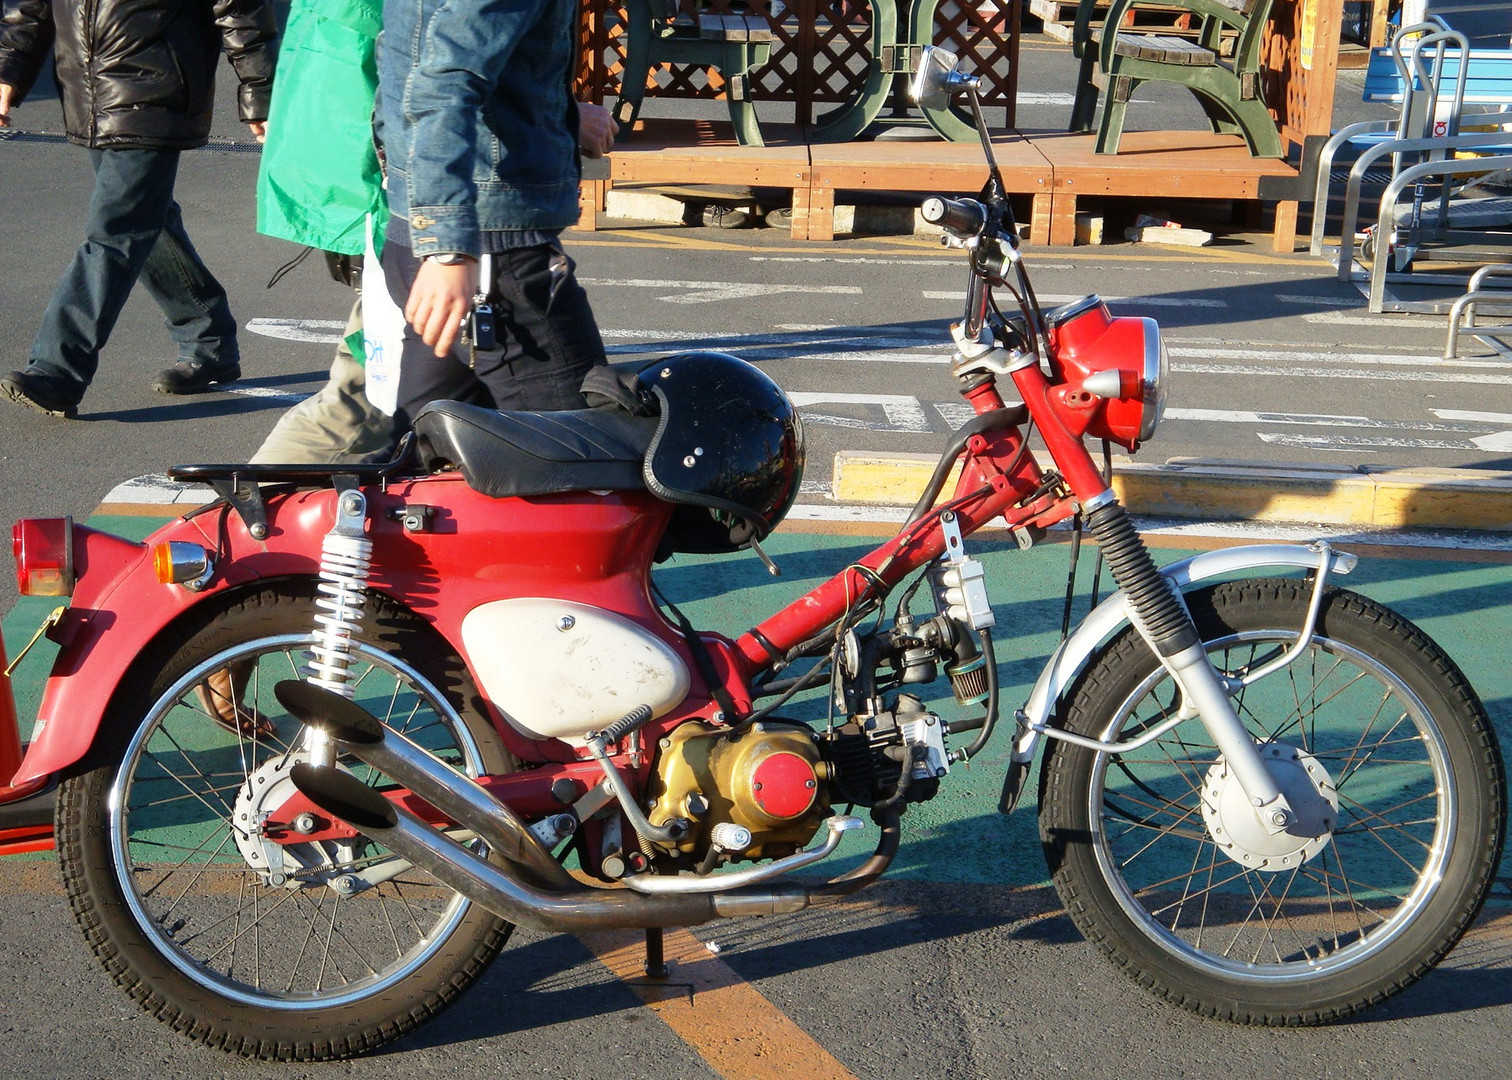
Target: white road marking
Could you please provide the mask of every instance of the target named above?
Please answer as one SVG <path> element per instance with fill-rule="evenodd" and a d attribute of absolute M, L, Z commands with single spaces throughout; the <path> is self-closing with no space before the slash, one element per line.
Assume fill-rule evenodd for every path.
<path fill-rule="evenodd" d="M 1365 305 L 1363 299 L 1357 294 L 1347 298 L 1333 298 L 1322 296 L 1301 295 L 1293 294 L 1276 294 L 1275 299 L 1279 302 L 1303 305 L 1331 307 L 1343 309 L 1362 309 Z"/>
<path fill-rule="evenodd" d="M 1127 296 L 1115 296 L 1103 295 L 1102 299 L 1109 304 L 1178 307 L 1226 308 L 1230 306 L 1225 300 L 1203 298 Z M 924 299 L 964 302 L 965 292 L 960 290 L 952 291 L 925 290 L 922 294 Z M 1059 305 L 1079 299 L 1088 294 L 1036 294 L 1042 305 Z"/>
<path fill-rule="evenodd" d="M 1357 316 L 1336 312 L 1306 312 L 1299 317 L 1304 321 L 1313 324 L 1373 327 L 1379 329 L 1389 321 L 1401 320 L 1401 313 L 1385 313 Z"/>
<path fill-rule="evenodd" d="M 1172 371 L 1195 373 L 1272 376 L 1290 378 L 1316 378 L 1369 380 L 1422 383 L 1436 381 L 1467 384 L 1512 385 L 1512 374 L 1492 374 L 1416 371 L 1382 371 L 1365 369 L 1267 366 L 1262 367 L 1236 364 L 1172 362 Z"/>
<path fill-rule="evenodd" d="M 1505 413 L 1436 409 L 1431 409 L 1433 413 L 1442 419 L 1449 420 L 1457 420 L 1474 421 L 1500 424 L 1505 423 L 1512 424 L 1512 413 Z"/>
<path fill-rule="evenodd" d="M 233 385 L 224 388 L 224 392 L 248 397 L 271 400 L 293 402 L 302 401 L 317 390 L 311 390 L 307 392 L 293 392 L 277 390 L 268 387 Z"/>
<path fill-rule="evenodd" d="M 340 341 L 346 325 L 344 321 L 330 320 L 264 318 L 255 318 L 248 321 L 244 328 L 248 331 L 268 338 L 335 345 Z"/>
<path fill-rule="evenodd" d="M 579 282 L 586 287 L 611 287 L 685 290 L 658 297 L 662 301 L 679 304 L 690 304 L 794 293 L 834 295 L 860 295 L 863 290 L 858 286 L 818 286 L 799 283 L 749 283 L 702 281 L 678 281 L 653 279 L 579 278 Z"/>
<path fill-rule="evenodd" d="M 1448 361 L 1440 356 L 1384 353 L 1359 353 L 1340 350 L 1314 351 L 1299 349 L 1255 349 L 1218 346 L 1206 347 L 1168 342 L 1168 350 L 1173 357 L 1219 358 L 1229 360 L 1248 360 L 1325 363 L 1372 364 L 1387 366 L 1429 366 L 1439 368 L 1449 368 L 1509 370 L 1508 362 L 1499 360 L 1458 359 Z"/>
<path fill-rule="evenodd" d="M 1425 440 L 1401 438 L 1379 438 L 1340 435 L 1331 437 L 1262 432 L 1257 434 L 1261 441 L 1271 444 L 1338 452 L 1371 452 L 1384 449 L 1418 449 L 1469 450 L 1477 448 L 1471 440 Z"/>
<path fill-rule="evenodd" d="M 904 395 L 808 392 L 793 392 L 788 395 L 803 412 L 805 422 L 823 423 L 833 426 L 871 430 L 892 430 L 917 433 L 928 433 L 933 430 L 922 405 L 916 397 Z M 870 420 L 830 416 L 811 412 L 809 408 L 819 404 L 851 404 L 880 406 L 885 418 L 884 424 Z"/>
<path fill-rule="evenodd" d="M 1430 421 L 1420 422 L 1376 419 L 1360 416 L 1336 416 L 1319 414 L 1276 413 L 1239 410 L 1220 410 L 1168 407 L 1164 418 L 1211 422 L 1258 424 L 1283 424 L 1301 426 L 1349 427 L 1422 431 L 1465 432 L 1471 429 L 1455 424 L 1438 424 Z"/>

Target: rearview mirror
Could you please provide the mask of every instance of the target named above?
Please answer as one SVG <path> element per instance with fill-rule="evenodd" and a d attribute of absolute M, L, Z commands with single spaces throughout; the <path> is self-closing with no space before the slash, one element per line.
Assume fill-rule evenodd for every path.
<path fill-rule="evenodd" d="M 936 110 L 947 108 L 952 97 L 957 93 L 973 89 L 978 86 L 980 81 L 977 77 L 964 75 L 958 71 L 958 59 L 955 54 L 935 46 L 926 46 L 922 51 L 917 71 L 910 85 L 910 96 L 915 103 L 925 108 Z"/>

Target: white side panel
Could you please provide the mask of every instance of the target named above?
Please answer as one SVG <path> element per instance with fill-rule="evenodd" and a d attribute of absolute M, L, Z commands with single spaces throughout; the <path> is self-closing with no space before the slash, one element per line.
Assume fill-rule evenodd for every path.
<path fill-rule="evenodd" d="M 650 705 L 655 716 L 665 714 L 685 699 L 691 685 L 688 670 L 676 652 L 664 641 L 627 619 L 588 605 L 544 598 L 521 598 L 490 602 L 471 611 L 462 622 L 462 639 L 485 692 L 519 731 L 532 737 L 574 739 L 613 722 L 639 705 Z"/>

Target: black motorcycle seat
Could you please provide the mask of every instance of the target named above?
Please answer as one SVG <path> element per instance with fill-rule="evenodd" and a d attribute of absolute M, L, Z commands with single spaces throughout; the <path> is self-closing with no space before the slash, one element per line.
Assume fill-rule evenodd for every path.
<path fill-rule="evenodd" d="M 615 408 L 536 412 L 503 412 L 454 401 L 435 401 L 422 408 L 413 420 L 421 462 L 430 473 L 456 467 L 475 491 L 494 497 L 543 495 L 592 490 L 644 490 L 642 461 L 658 425 L 657 417 L 639 417 Z"/>

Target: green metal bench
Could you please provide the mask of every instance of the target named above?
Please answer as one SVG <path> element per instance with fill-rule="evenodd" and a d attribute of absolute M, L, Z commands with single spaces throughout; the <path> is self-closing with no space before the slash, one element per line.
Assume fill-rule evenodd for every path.
<path fill-rule="evenodd" d="M 629 138 L 638 115 L 653 69 L 663 64 L 683 64 L 716 69 L 724 81 L 727 106 L 738 144 L 761 147 L 764 143 L 750 92 L 750 72 L 768 63 L 775 34 L 763 15 L 682 15 L 677 0 L 627 0 L 626 57 L 615 117 L 621 128 L 620 139 Z"/>
<path fill-rule="evenodd" d="M 1095 148 L 1097 154 L 1117 153 L 1128 106 L 1138 85 L 1153 80 L 1187 87 L 1202 107 L 1214 131 L 1240 133 L 1254 157 L 1285 157 L 1278 130 L 1262 96 L 1261 46 L 1272 0 L 1175 0 L 1162 0 L 1162 9 L 1178 6 L 1189 10 L 1198 29 L 1195 41 L 1169 34 L 1131 29 L 1123 25 L 1140 0 L 1113 0 L 1100 29 L 1091 24 L 1100 0 L 1081 0 L 1072 37 L 1073 50 L 1082 62 L 1069 130 L 1091 132 L 1100 78 L 1108 87 Z M 1232 57 L 1222 56 L 1222 36 L 1226 30 L 1234 34 Z"/>

